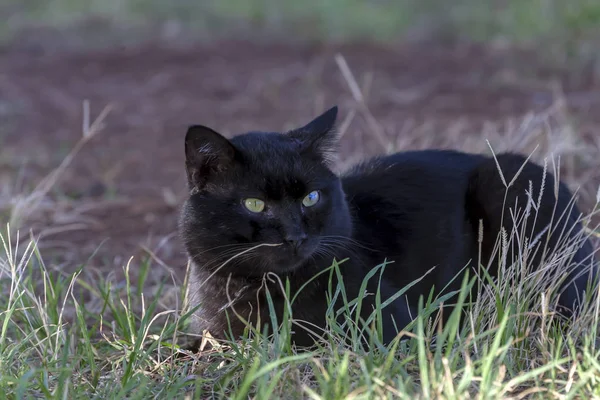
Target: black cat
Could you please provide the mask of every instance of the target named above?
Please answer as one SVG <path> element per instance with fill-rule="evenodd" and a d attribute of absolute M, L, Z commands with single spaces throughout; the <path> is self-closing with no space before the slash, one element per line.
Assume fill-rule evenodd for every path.
<path fill-rule="evenodd" d="M 190 307 L 198 307 L 192 318 L 194 333 L 201 334 L 205 328 L 218 339 L 231 330 L 235 337 L 241 334 L 245 326 L 231 311 L 255 323 L 258 314 L 263 322 L 270 322 L 263 278 L 266 272 L 276 273 L 283 283 L 289 277 L 292 295 L 311 278 L 337 260 L 348 258 L 340 267 L 348 299 L 355 299 L 367 272 L 386 260 L 394 262 L 386 266 L 379 288 L 383 301 L 434 267 L 431 273 L 384 309 L 383 339 L 387 343 L 395 337 L 397 328 L 402 329 L 415 316 L 419 295 L 427 296 L 433 286 L 439 292 L 467 265 L 476 266 L 479 260 L 496 277 L 499 261 L 494 248 L 502 225 L 510 233 L 514 224 L 509 207 L 525 209 L 531 184 L 533 201 L 537 202 L 545 170 L 525 159 L 515 154 L 501 154 L 494 158 L 446 150 L 410 151 L 373 159 L 356 167 L 340 178 L 331 169 L 337 139 L 334 128 L 338 110 L 335 106 L 302 128 L 286 133 L 250 132 L 229 140 L 209 128 L 197 125 L 189 128 L 185 141 L 186 166 L 190 195 L 182 210 L 180 229 L 192 266 L 189 291 Z M 571 193 L 563 184 L 559 184 L 557 201 L 554 192 L 554 178 L 547 173 L 540 207 L 526 223 L 531 244 L 541 232 L 540 247 L 532 262 L 539 263 L 545 248 L 553 250 L 562 239 L 580 240 L 571 262 L 579 264 L 568 277 L 558 303 L 565 309 L 573 310 L 587 285 L 593 253 L 590 243 L 583 240 L 578 210 L 571 202 Z M 293 317 L 314 333 L 325 327 L 326 293 L 330 277 L 326 272 L 305 287 L 292 305 Z M 267 284 L 280 320 L 285 300 L 278 282 Z M 315 341 L 306 330 L 295 324 L 293 340 L 297 345 L 309 345 Z M 365 317 L 372 312 L 375 296 L 366 296 L 362 308 Z M 377 275 L 366 289 L 373 294 L 380 282 Z M 461 278 L 447 287 L 448 291 L 459 289 Z M 504 187 L 519 173 L 508 191 Z M 552 222 L 555 229 L 548 234 L 546 228 Z"/>

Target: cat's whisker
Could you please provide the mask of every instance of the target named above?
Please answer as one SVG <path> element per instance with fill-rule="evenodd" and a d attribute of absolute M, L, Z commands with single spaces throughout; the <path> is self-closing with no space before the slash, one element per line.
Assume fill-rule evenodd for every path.
<path fill-rule="evenodd" d="M 195 251 L 202 250 L 194 255 L 198 256 L 202 255 L 208 252 L 223 248 L 241 248 L 246 247 L 250 244 L 244 243 L 233 243 L 235 244 L 230 244 L 218 246 L 212 248 L 206 249 L 203 248 L 205 247 L 196 246 L 192 246 L 191 245 L 190 250 Z"/>
<path fill-rule="evenodd" d="M 214 257 L 210 259 L 202 264 L 204 268 L 209 269 L 213 266 L 223 262 L 227 260 L 229 258 L 233 256 L 242 252 L 248 248 L 246 245 L 245 247 L 238 249 L 233 249 L 227 250 L 218 254 Z"/>
<path fill-rule="evenodd" d="M 230 262 L 235 259 L 242 255 L 261 247 L 276 247 L 282 245 L 282 243 L 275 244 L 267 243 L 263 243 L 252 247 L 237 254 L 233 256 L 226 261 L 222 264 L 216 269 L 203 281 L 201 283 L 199 287 L 201 288 L 216 274 Z"/>
<path fill-rule="evenodd" d="M 254 265 L 254 271 L 265 271 L 267 268 L 269 263 L 268 262 L 266 259 L 262 259 L 259 263 Z"/>
<path fill-rule="evenodd" d="M 356 252 L 358 249 L 364 247 L 362 246 L 358 246 L 352 243 L 336 240 L 327 239 L 322 241 L 323 244 L 342 249 L 352 252 Z"/>
<path fill-rule="evenodd" d="M 338 238 L 333 238 L 325 237 L 321 239 L 321 242 L 342 245 L 350 247 L 352 246 L 357 247 L 364 247 L 361 245 L 359 245 L 355 243 Z"/>
<path fill-rule="evenodd" d="M 334 251 L 326 247 L 320 247 L 315 251 L 315 255 L 320 256 L 324 258 L 331 258 L 331 262 L 337 257 Z"/>
<path fill-rule="evenodd" d="M 207 266 L 216 262 L 221 262 L 232 256 L 242 252 L 261 243 L 243 243 L 241 244 L 235 244 L 235 248 L 228 248 L 217 254 L 211 259 L 203 263 L 204 266 Z M 221 247 L 229 247 L 227 246 L 218 246 Z M 215 249 L 217 248 L 212 248 Z"/>
<path fill-rule="evenodd" d="M 230 261 L 227 266 L 230 270 L 235 268 L 243 264 L 249 263 L 253 260 L 258 258 L 262 255 L 260 253 L 253 251 L 249 252 L 241 255 Z M 212 266 L 218 265 L 223 262 L 227 260 L 227 258 L 231 256 L 231 254 L 227 257 L 220 257 L 217 262 L 213 261 Z M 254 267 L 255 264 L 250 264 L 251 267 Z M 208 270 L 211 267 L 206 267 Z"/>
<path fill-rule="evenodd" d="M 366 250 L 375 251 L 372 247 L 369 247 L 367 243 L 361 243 L 363 242 L 357 240 L 350 237 L 338 235 L 328 235 L 322 237 L 322 240 L 338 240 L 340 241 L 349 243 Z"/>
<path fill-rule="evenodd" d="M 338 249 L 344 250 L 352 256 L 358 257 L 358 252 L 347 243 L 342 242 L 333 240 L 329 240 L 325 239 L 327 240 L 322 240 L 319 247 L 326 249 L 335 256 L 339 258 L 341 256 L 335 251 Z"/>
<path fill-rule="evenodd" d="M 250 252 L 233 261 L 231 267 L 246 263 L 249 263 L 256 259 L 260 257 L 260 254 L 256 252 Z M 251 274 L 253 276 L 257 269 L 256 266 L 257 263 L 253 263 L 249 265 L 252 267 Z"/>

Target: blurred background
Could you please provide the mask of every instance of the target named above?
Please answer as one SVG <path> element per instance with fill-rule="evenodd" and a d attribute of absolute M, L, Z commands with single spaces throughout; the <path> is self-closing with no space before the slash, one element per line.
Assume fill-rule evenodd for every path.
<path fill-rule="evenodd" d="M 572 188 L 581 188 L 583 207 L 593 205 L 600 180 L 599 140 L 600 78 L 600 2 L 596 0 L 319 0 L 288 1 L 264 0 L 97 0 L 0 0 L 0 213 L 13 229 L 30 230 L 41 237 L 40 247 L 54 264 L 70 270 L 84 261 L 101 271 L 119 269 L 132 254 L 155 264 L 154 282 L 174 272 L 180 277 L 186 262 L 176 234 L 179 207 L 186 194 L 183 166 L 183 138 L 187 124 L 202 123 L 229 135 L 252 129 L 285 130 L 306 122 L 333 104 L 340 105 L 341 168 L 370 155 L 413 148 L 442 147 L 490 153 L 486 139 L 495 150 L 536 151 L 533 159 L 561 156 L 560 172 Z"/>
<path fill-rule="evenodd" d="M 169 2 L 154 0 L 29 0 L 25 2 L 17 0 L 3 0 L 0 7 L 4 20 L 1 35 L 4 40 L 10 40 L 28 30 L 43 30 L 47 40 L 58 38 L 68 43 L 104 46 L 116 43 L 132 43 L 152 35 L 157 37 L 207 41 L 223 38 L 239 37 L 283 41 L 358 41 L 396 42 L 414 39 L 435 38 L 446 40 L 459 39 L 520 45 L 546 45 L 545 51 L 560 53 L 565 56 L 571 53 L 597 53 L 592 46 L 598 36 L 600 20 L 600 3 L 594 0 L 576 0 L 567 2 L 559 0 L 365 0 L 316 0 L 294 1 L 259 0 L 180 0 Z"/>
<path fill-rule="evenodd" d="M 567 2 L 558 0 L 399 0 L 307 0 L 300 2 L 268 0 L 206 0 L 202 1 L 182 0 L 167 2 L 156 0 L 29 0 L 25 2 L 17 0 L 3 0 L 0 5 L 3 21 L 0 34 L 4 41 L 9 41 L 27 31 L 43 31 L 47 40 L 61 40 L 68 44 L 79 44 L 105 46 L 116 43 L 134 43 L 151 35 L 160 38 L 176 38 L 180 40 L 212 40 L 229 37 L 250 37 L 258 40 L 301 41 L 363 41 L 392 42 L 429 38 L 448 40 L 459 39 L 520 45 L 545 45 L 545 51 L 564 57 L 574 53 L 586 53 L 597 56 L 593 45 L 598 37 L 600 18 L 600 3 L 594 0 L 576 0 Z"/>

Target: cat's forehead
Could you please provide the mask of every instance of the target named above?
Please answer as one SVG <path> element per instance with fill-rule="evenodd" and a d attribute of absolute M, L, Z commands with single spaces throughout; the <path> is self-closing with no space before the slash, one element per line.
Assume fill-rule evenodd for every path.
<path fill-rule="evenodd" d="M 264 149 L 253 152 L 249 157 L 245 157 L 245 161 L 242 167 L 244 176 L 249 184 L 264 192 L 271 197 L 283 197 L 290 196 L 295 197 L 303 195 L 311 184 L 318 180 L 323 171 L 318 166 L 314 161 L 306 160 L 296 152 L 290 151 L 280 148 Z"/>
<path fill-rule="evenodd" d="M 274 132 L 249 132 L 245 134 L 237 136 L 231 139 L 231 143 L 240 151 L 245 154 L 267 155 L 272 154 L 295 152 L 298 146 L 298 141 L 295 139 L 287 135 Z"/>
<path fill-rule="evenodd" d="M 245 164 L 258 172 L 285 172 L 289 173 L 296 172 L 297 174 L 307 169 L 308 164 L 315 163 L 299 153 L 297 140 L 288 136 L 276 133 L 255 132 L 251 132 L 233 139 L 232 142 L 238 151 L 242 154 Z"/>
<path fill-rule="evenodd" d="M 301 155 L 297 149 L 297 144 L 294 139 L 281 134 L 259 133 L 251 133 L 231 140 L 243 157 L 243 163 L 240 167 L 243 171 L 244 181 L 239 184 L 261 191 L 270 198 L 299 197 L 304 196 L 309 189 L 316 185 L 322 185 L 324 181 L 331 179 L 331 175 L 325 166 L 314 160 Z"/>
<path fill-rule="evenodd" d="M 254 161 L 241 167 L 237 182 L 240 188 L 252 193 L 254 192 L 272 200 L 283 200 L 287 198 L 294 199 L 304 197 L 311 188 L 320 181 L 315 176 L 300 168 L 294 168 L 292 163 L 283 163 L 274 159 L 271 163 L 258 162 Z"/>

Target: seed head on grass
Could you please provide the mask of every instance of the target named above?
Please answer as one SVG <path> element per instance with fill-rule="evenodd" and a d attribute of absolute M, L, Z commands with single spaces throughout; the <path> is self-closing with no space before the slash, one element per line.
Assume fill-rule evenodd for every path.
<path fill-rule="evenodd" d="M 26 245 L 13 224 L 1 236 L 0 260 L 0 360 L 0 392 L 12 397 L 111 398 L 204 398 L 208 397 L 255 398 L 458 398 L 594 398 L 600 395 L 600 371 L 598 343 L 600 320 L 600 293 L 597 288 L 586 292 L 583 307 L 573 321 L 563 321 L 555 311 L 557 289 L 566 274 L 549 273 L 567 264 L 581 240 L 600 231 L 594 224 L 599 213 L 600 189 L 596 195 L 596 206 L 581 218 L 587 230 L 573 241 L 562 240 L 559 251 L 547 254 L 539 272 L 531 273 L 530 260 L 551 227 L 538 237 L 524 240 L 523 221 L 536 218 L 540 197 L 530 189 L 522 204 L 515 204 L 505 216 L 514 222 L 515 229 L 501 233 L 496 250 L 501 255 L 502 277 L 493 281 L 483 270 L 463 277 L 461 290 L 453 296 L 445 292 L 436 298 L 425 294 L 415 319 L 388 347 L 381 344 L 378 330 L 381 314 L 387 303 L 381 299 L 367 321 L 360 318 L 363 299 L 378 293 L 362 293 L 358 299 L 347 298 L 343 283 L 329 287 L 330 302 L 342 299 L 342 307 L 328 309 L 328 328 L 319 334 L 319 347 L 303 352 L 292 345 L 289 332 L 302 323 L 290 311 L 280 322 L 272 311 L 265 322 L 279 328 L 266 334 L 261 325 L 252 328 L 242 340 L 208 343 L 195 355 L 178 346 L 185 331 L 186 318 L 173 303 L 170 310 L 159 311 L 162 287 L 148 288 L 143 279 L 131 280 L 133 261 L 123 266 L 126 279 L 115 283 L 107 275 L 92 275 L 85 265 L 70 275 L 59 270 L 42 257 L 37 239 L 32 236 Z M 48 182 L 38 187 L 38 194 L 22 196 L 34 210 L 41 194 L 47 195 Z M 328 273 L 343 278 L 343 260 L 333 260 Z M 454 304 L 446 323 L 439 324 L 437 309 Z M 16 222 L 26 222 L 23 203 L 15 210 Z M 385 265 L 375 266 L 368 279 L 378 279 Z M 286 292 L 286 281 L 277 282 L 292 304 L 296 294 Z M 547 162 L 545 169 L 564 170 L 558 163 Z M 478 301 L 469 299 L 472 287 L 478 290 Z M 367 108 L 357 109 L 366 117 Z M 507 249 L 515 249 L 510 260 Z"/>
<path fill-rule="evenodd" d="M 109 113 L 111 108 L 110 106 L 106 106 L 95 120 L 90 123 L 90 109 L 89 102 L 85 101 L 83 104 L 84 115 L 82 136 L 72 149 L 63 160 L 58 167 L 53 170 L 43 179 L 38 184 L 32 192 L 25 196 L 18 196 L 14 199 L 9 221 L 13 229 L 18 230 L 28 218 L 30 218 L 37 212 L 38 208 L 43 200 L 50 191 L 57 183 L 65 171 L 82 148 L 91 140 L 101 132 L 105 119 Z"/>

